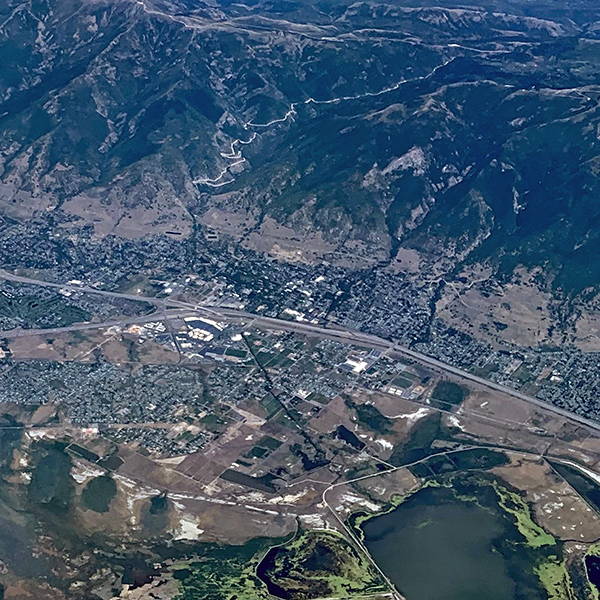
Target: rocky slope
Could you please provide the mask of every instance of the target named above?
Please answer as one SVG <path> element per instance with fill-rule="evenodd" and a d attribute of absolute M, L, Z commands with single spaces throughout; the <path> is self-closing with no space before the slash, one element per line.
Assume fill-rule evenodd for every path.
<path fill-rule="evenodd" d="M 98 236 L 187 235 L 201 222 L 226 231 L 226 215 L 240 223 L 230 232 L 260 250 L 312 247 L 312 256 L 351 265 L 382 261 L 403 269 L 401 249 L 414 250 L 445 274 L 471 263 L 491 264 L 500 275 L 509 277 L 517 266 L 543 267 L 547 284 L 576 293 L 600 281 L 596 257 L 599 248 L 600 92 L 600 12 L 592 2 L 564 3 L 489 2 L 481 6 L 428 6 L 375 2 L 289 2 L 215 3 L 136 0 L 0 2 L 0 211 L 10 219 L 29 219 L 51 210 L 64 227 L 93 226 Z"/>

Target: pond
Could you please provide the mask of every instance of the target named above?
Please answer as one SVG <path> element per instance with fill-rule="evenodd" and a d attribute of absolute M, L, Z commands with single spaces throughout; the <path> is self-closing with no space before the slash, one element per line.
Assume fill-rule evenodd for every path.
<path fill-rule="evenodd" d="M 546 596 L 533 572 L 533 562 L 526 551 L 518 550 L 518 532 L 512 521 L 500 508 L 492 495 L 484 494 L 477 502 L 460 500 L 451 488 L 422 488 L 389 513 L 371 518 L 362 524 L 366 546 L 378 565 L 408 600 L 511 600 L 515 598 L 542 599 Z"/>

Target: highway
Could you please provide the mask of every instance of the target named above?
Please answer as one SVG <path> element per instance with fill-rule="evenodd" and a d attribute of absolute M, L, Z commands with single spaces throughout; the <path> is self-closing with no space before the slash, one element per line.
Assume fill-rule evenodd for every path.
<path fill-rule="evenodd" d="M 529 403 L 567 418 L 600 433 L 600 423 L 586 418 L 498 383 L 483 378 L 419 352 L 390 341 L 383 338 L 349 329 L 324 327 L 307 323 L 283 320 L 258 316 L 230 309 L 222 309 L 221 314 L 231 319 L 237 314 L 239 318 L 252 319 L 253 326 L 290 331 L 323 337 L 345 343 L 355 344 L 374 349 L 391 351 L 401 356 L 407 357 L 440 372 L 475 383 L 488 389 L 502 393 Z"/>
<path fill-rule="evenodd" d="M 150 303 L 163 309 L 161 313 L 100 323 L 83 323 L 61 328 L 0 331 L 0 337 L 13 338 L 25 335 L 39 335 L 56 334 L 71 331 L 103 328 L 155 321 L 166 321 L 172 318 L 191 316 L 206 317 L 226 321 L 247 323 L 258 328 L 293 332 L 395 353 L 400 356 L 407 357 L 439 372 L 477 384 L 490 390 L 505 394 L 559 415 L 595 431 L 600 433 L 600 423 L 578 415 L 498 383 L 483 378 L 396 343 L 377 336 L 333 325 L 326 326 L 297 321 L 291 321 L 258 315 L 241 310 L 215 306 L 204 306 L 167 298 L 157 298 L 105 291 L 81 285 L 55 283 L 14 275 L 0 269 L 0 278 L 21 283 L 91 294 Z"/>
<path fill-rule="evenodd" d="M 189 316 L 197 316 L 197 313 L 188 309 L 173 309 L 147 315 L 116 320 L 100 322 L 88 322 L 75 324 L 70 326 L 50 328 L 34 329 L 24 329 L 20 328 L 3 331 L 0 330 L 0 337 L 10 339 L 32 336 L 58 334 L 75 331 L 80 331 L 98 329 L 106 329 L 112 327 L 121 327 L 134 324 L 141 324 L 153 322 L 164 322 L 167 320 Z"/>
<path fill-rule="evenodd" d="M 166 297 L 162 298 L 151 297 L 96 289 L 88 286 L 70 283 L 60 283 L 50 282 L 22 276 L 15 275 L 0 268 L 0 279 L 30 285 L 36 285 L 41 287 L 54 288 L 60 291 L 68 291 L 74 293 L 81 293 L 131 301 L 148 303 L 162 308 L 173 307 L 188 309 L 192 308 L 200 312 L 217 316 L 210 308 L 191 304 Z"/>

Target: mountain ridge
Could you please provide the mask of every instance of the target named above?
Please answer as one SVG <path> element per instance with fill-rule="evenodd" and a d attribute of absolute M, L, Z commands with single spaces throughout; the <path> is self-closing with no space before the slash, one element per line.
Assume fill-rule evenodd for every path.
<path fill-rule="evenodd" d="M 486 3 L 480 7 L 399 5 L 375 3 L 191 3 L 137 0 L 58 3 L 48 0 L 35 5 L 7 2 L 0 12 L 0 53 L 8 60 L 0 79 L 0 211 L 9 218 L 26 219 L 52 211 L 60 212 L 61 228 L 93 227 L 97 236 L 191 235 L 200 222 L 281 259 L 326 260 L 353 267 L 380 262 L 399 268 L 397 250 L 415 251 L 450 274 L 473 262 L 492 266 L 502 276 L 519 266 L 546 271 L 546 284 L 577 294 L 600 281 L 600 273 L 586 263 L 599 242 L 580 217 L 562 227 L 566 212 L 597 220 L 598 104 L 598 62 L 593 51 L 600 42 L 600 14 L 589 3 L 569 4 Z M 242 223 L 237 229 L 214 218 L 220 214 Z"/>

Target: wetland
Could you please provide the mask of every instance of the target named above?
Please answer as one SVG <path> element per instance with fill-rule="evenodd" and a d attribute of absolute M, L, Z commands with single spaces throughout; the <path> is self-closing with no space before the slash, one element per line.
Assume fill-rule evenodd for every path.
<path fill-rule="evenodd" d="M 362 515 L 355 519 L 355 524 L 373 558 L 401 593 L 410 600 L 539 600 L 569 598 L 571 593 L 570 579 L 562 560 L 562 545 L 533 521 L 528 506 L 517 493 L 504 487 L 492 477 L 480 475 L 455 476 L 422 488 L 401 501 L 386 513 L 374 516 Z"/>

